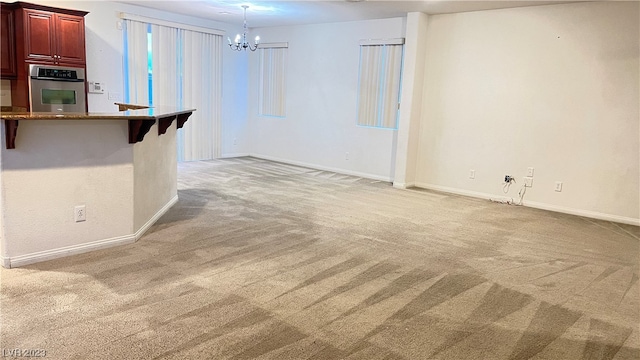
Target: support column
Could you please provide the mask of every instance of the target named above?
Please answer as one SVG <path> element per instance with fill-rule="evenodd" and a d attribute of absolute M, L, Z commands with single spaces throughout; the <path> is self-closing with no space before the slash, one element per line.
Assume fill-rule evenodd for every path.
<path fill-rule="evenodd" d="M 402 85 L 400 109 L 397 139 L 395 168 L 393 186 L 399 188 L 405 188 L 414 186 L 415 180 L 419 133 L 422 109 L 423 89 L 426 54 L 426 36 L 428 15 L 419 12 L 407 13 Z"/>

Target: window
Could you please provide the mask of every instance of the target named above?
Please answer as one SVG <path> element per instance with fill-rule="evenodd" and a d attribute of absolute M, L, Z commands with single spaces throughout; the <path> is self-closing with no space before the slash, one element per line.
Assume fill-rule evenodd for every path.
<path fill-rule="evenodd" d="M 221 109 L 222 89 L 222 32 L 214 29 L 201 28 L 188 25 L 171 23 L 161 20 L 124 13 L 120 15 L 124 20 L 124 42 L 125 102 L 140 105 L 144 104 L 191 108 L 197 110 L 183 128 L 177 130 L 176 140 L 178 161 L 203 160 L 220 157 L 222 149 Z"/>
<path fill-rule="evenodd" d="M 381 40 L 369 40 L 361 42 L 360 51 L 360 66 L 358 92 L 357 125 L 393 129 L 397 129 L 397 119 L 400 91 L 402 60 L 403 47 L 404 39 Z"/>
<path fill-rule="evenodd" d="M 259 115 L 266 116 L 284 117 L 286 115 L 285 110 L 285 74 L 287 47 L 287 43 L 279 43 L 277 44 L 261 44 L 259 51 Z"/>

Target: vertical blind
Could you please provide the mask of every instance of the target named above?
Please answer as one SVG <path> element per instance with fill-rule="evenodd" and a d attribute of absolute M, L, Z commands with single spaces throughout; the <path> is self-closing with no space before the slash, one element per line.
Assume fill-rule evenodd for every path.
<path fill-rule="evenodd" d="M 360 65 L 358 95 L 358 125 L 397 129 L 397 115 L 400 91 L 403 44 L 373 44 L 373 45 L 360 45 Z"/>
<path fill-rule="evenodd" d="M 125 102 L 147 105 L 150 91 L 153 105 L 178 106 L 196 109 L 182 129 L 178 129 L 177 140 L 178 161 L 214 159 L 220 156 L 221 152 L 222 44 L 221 35 L 125 19 Z M 150 66 L 152 71 L 150 86 L 148 74 Z M 148 63 L 149 49 L 151 53 L 151 64 Z M 147 42 L 150 29 L 150 44 Z"/>
<path fill-rule="evenodd" d="M 183 55 L 182 60 L 182 98 L 183 106 L 197 109 L 178 134 L 178 161 L 201 160 L 217 158 L 221 156 L 222 80 L 222 36 L 187 30 L 181 30 Z"/>
<path fill-rule="evenodd" d="M 151 24 L 151 48 L 152 60 L 151 64 L 152 72 L 152 103 L 157 105 L 168 106 L 181 106 L 178 96 L 178 90 L 180 86 L 177 51 L 178 47 L 178 34 L 177 29 Z"/>
<path fill-rule="evenodd" d="M 134 21 L 124 20 L 124 31 L 125 35 L 124 42 L 124 50 L 126 55 L 124 60 L 125 83 L 125 101 L 129 103 L 138 104 L 147 104 L 149 97 L 148 74 L 148 41 L 147 32 L 148 24 Z"/>
<path fill-rule="evenodd" d="M 260 82 L 259 87 L 259 114 L 265 116 L 274 116 L 283 117 L 286 115 L 285 106 L 285 87 L 286 47 L 264 47 L 264 44 L 259 50 L 259 64 L 260 68 L 259 75 Z"/>

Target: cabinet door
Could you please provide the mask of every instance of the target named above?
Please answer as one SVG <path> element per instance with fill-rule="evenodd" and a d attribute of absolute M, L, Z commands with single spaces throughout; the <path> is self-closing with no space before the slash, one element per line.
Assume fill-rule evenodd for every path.
<path fill-rule="evenodd" d="M 55 62 L 55 57 L 54 28 L 53 13 L 49 12 L 27 9 L 24 10 L 25 32 L 25 60 L 41 62 Z"/>
<path fill-rule="evenodd" d="M 15 33 L 14 32 L 13 11 L 5 8 L 0 8 L 1 15 L 0 22 L 0 75 L 3 77 L 15 77 L 16 75 Z"/>
<path fill-rule="evenodd" d="M 85 64 L 85 47 L 84 18 L 80 16 L 67 15 L 63 14 L 56 14 L 55 19 L 56 24 L 55 28 L 56 32 L 55 36 L 56 40 L 56 53 L 57 57 L 56 61 L 60 63 L 81 64 Z"/>

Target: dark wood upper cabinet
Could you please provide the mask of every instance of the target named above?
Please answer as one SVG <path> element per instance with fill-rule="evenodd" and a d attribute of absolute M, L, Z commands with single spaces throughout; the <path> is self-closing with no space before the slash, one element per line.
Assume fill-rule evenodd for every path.
<path fill-rule="evenodd" d="M 54 63 L 56 59 L 56 54 L 54 34 L 54 18 L 55 14 L 38 10 L 24 9 L 22 15 L 24 23 L 24 56 L 25 60 L 30 60 L 38 62 L 49 62 Z"/>
<path fill-rule="evenodd" d="M 55 18 L 56 32 L 59 34 L 57 38 L 57 60 L 59 63 L 80 64 L 85 64 L 86 60 L 84 22 L 84 17 L 61 14 L 57 14 Z"/>
<path fill-rule="evenodd" d="M 25 72 L 24 67 L 31 63 L 58 65 L 82 66 L 86 65 L 85 34 L 84 17 L 88 12 L 46 6 L 22 2 L 6 3 L 0 2 L 1 17 L 0 26 L 1 33 L 0 48 L 1 77 L 12 79 L 23 76 Z"/>
<path fill-rule="evenodd" d="M 13 11 L 2 6 L 0 9 L 1 14 L 0 23 L 0 75 L 4 78 L 13 78 L 17 75 L 16 68 L 16 57 L 14 24 Z"/>
<path fill-rule="evenodd" d="M 14 7 L 17 58 L 29 63 L 37 63 L 61 65 L 82 65 L 86 64 L 85 45 L 85 30 L 84 17 L 88 12 L 56 8 L 46 6 L 20 2 L 10 4 Z"/>

